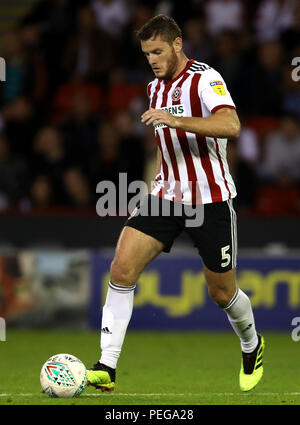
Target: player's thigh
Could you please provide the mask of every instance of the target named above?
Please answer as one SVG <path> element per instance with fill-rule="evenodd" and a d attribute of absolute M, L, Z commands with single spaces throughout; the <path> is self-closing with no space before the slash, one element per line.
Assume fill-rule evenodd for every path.
<path fill-rule="evenodd" d="M 121 233 L 118 241 L 114 258 L 111 265 L 111 279 L 114 283 L 126 285 L 134 284 L 144 269 L 164 248 L 164 244 L 152 237 L 132 227 L 125 226 Z"/>
<path fill-rule="evenodd" d="M 194 228 L 185 228 L 185 230 L 193 241 L 207 269 L 213 272 L 223 274 L 235 268 L 236 267 L 237 245 L 237 236 L 236 215 L 231 202 L 227 201 L 204 205 L 204 220 L 201 226 Z"/>

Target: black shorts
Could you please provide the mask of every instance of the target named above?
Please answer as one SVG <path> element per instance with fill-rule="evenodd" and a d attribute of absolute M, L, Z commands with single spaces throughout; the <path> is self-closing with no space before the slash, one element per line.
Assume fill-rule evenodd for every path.
<path fill-rule="evenodd" d="M 132 227 L 160 241 L 164 244 L 164 252 L 170 252 L 174 240 L 184 231 L 188 234 L 197 249 L 206 267 L 210 270 L 218 273 L 222 273 L 236 267 L 237 242 L 236 215 L 231 200 L 223 202 L 200 205 L 196 207 L 188 206 L 162 199 L 152 195 L 145 197 L 125 223 L 124 226 Z"/>

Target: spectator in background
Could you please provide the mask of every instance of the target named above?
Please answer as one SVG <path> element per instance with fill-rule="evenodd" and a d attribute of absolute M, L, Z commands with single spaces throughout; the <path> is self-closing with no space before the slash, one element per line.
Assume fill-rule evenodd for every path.
<path fill-rule="evenodd" d="M 74 94 L 72 105 L 71 113 L 67 119 L 63 121 L 60 126 L 65 142 L 65 147 L 68 157 L 73 163 L 80 164 L 82 170 L 88 173 L 90 159 L 96 150 L 97 146 L 97 135 L 98 127 L 101 121 L 100 115 L 93 111 L 90 97 L 86 90 L 80 90 Z"/>
<path fill-rule="evenodd" d="M 292 114 L 285 114 L 281 119 L 281 125 L 279 131 L 269 134 L 266 140 L 265 145 L 263 168 L 263 177 L 274 182 L 280 182 L 282 179 L 291 181 L 293 183 L 300 182 L 300 123 L 298 117 Z"/>
<path fill-rule="evenodd" d="M 44 52 L 42 50 L 40 44 L 40 42 L 42 30 L 41 26 L 23 22 L 25 23 L 21 23 L 18 28 L 20 32 L 23 44 L 27 51 L 31 54 L 36 54 L 43 55 Z"/>
<path fill-rule="evenodd" d="M 53 189 L 51 181 L 49 177 L 45 175 L 39 175 L 35 177 L 31 184 L 29 192 L 29 197 L 30 207 L 35 210 L 42 210 L 40 209 L 46 210 L 53 206 L 53 202 L 54 198 Z"/>
<path fill-rule="evenodd" d="M 117 52 L 116 54 L 118 59 L 117 64 L 126 70 L 126 74 L 129 79 L 132 78 L 136 81 L 144 82 L 146 80 L 149 73 L 149 69 L 146 58 L 141 55 L 137 55 L 136 52 L 140 47 L 140 42 L 136 36 L 135 31 L 137 30 L 153 16 L 153 10 L 151 6 L 142 3 L 135 6 L 132 17 L 124 29 L 122 36 L 117 45 Z M 148 79 L 152 79 L 150 75 Z"/>
<path fill-rule="evenodd" d="M 189 57 L 212 64 L 226 79 L 228 87 L 235 99 L 238 110 L 254 120 L 279 118 L 284 110 L 300 117 L 300 83 L 292 79 L 291 58 L 300 56 L 300 0 L 208 0 L 189 0 L 185 3 L 158 1 L 129 2 L 125 0 L 37 0 L 28 14 L 15 29 L 10 29 L 4 34 L 1 54 L 7 61 L 7 82 L 0 85 L 0 131 L 6 142 L 0 144 L 0 181 L 12 194 L 6 197 L 4 188 L 3 198 L 8 206 L 24 190 L 25 177 L 19 177 L 20 188 L 14 192 L 16 178 L 11 177 L 11 186 L 6 177 L 10 167 L 13 175 L 21 162 L 29 169 L 35 195 L 33 203 L 44 205 L 62 204 L 75 205 L 75 201 L 66 193 L 65 172 L 73 167 L 66 180 L 70 182 L 80 181 L 80 171 L 92 181 L 92 193 L 100 179 L 112 180 L 118 184 L 118 172 L 128 172 L 129 182 L 138 179 L 156 165 L 156 151 L 148 140 L 153 140 L 153 131 L 148 132 L 138 119 L 148 104 L 144 83 L 151 80 L 147 60 L 141 55 L 136 55 L 139 44 L 134 32 L 154 14 L 166 7 L 183 27 L 185 49 Z M 241 135 L 236 143 L 229 142 L 231 161 L 242 204 L 248 206 L 252 201 L 253 188 L 256 183 L 254 172 L 260 159 L 256 135 L 244 125 Z M 278 182 L 286 188 L 286 182 L 292 177 L 281 172 Z M 93 86 L 87 94 L 80 85 Z M 44 126 L 48 122 L 58 124 L 59 128 Z M 292 151 L 292 142 L 283 145 Z M 257 29 L 257 38 L 253 34 L 252 27 Z M 285 59 L 289 66 L 283 66 Z"/>
<path fill-rule="evenodd" d="M 92 9 L 88 7 L 84 7 L 78 11 L 77 22 L 77 28 L 76 33 L 72 32 L 67 43 L 62 61 L 66 79 L 79 80 L 98 82 L 102 83 L 106 82 L 107 74 L 114 64 L 115 60 L 114 50 L 116 48 L 114 40 L 102 30 L 98 28 L 95 15 Z"/>
<path fill-rule="evenodd" d="M 241 117 L 242 130 L 239 137 L 236 141 L 230 140 L 228 147 L 228 158 L 230 169 L 232 170 L 239 195 L 237 199 L 237 204 L 239 208 L 250 210 L 249 209 L 254 205 L 256 192 L 258 184 L 257 171 L 256 171 L 260 158 L 259 142 L 256 134 L 246 123 L 244 117 Z"/>
<path fill-rule="evenodd" d="M 222 30 L 214 37 L 214 57 L 212 58 L 211 65 L 222 75 L 233 98 L 239 106 L 239 99 L 241 95 L 241 88 L 243 87 L 244 75 L 244 63 L 239 47 L 237 33 L 231 30 Z"/>
<path fill-rule="evenodd" d="M 52 126 L 45 126 L 39 130 L 35 138 L 33 147 L 34 151 L 34 155 L 31 164 L 30 170 L 33 179 L 40 175 L 45 175 L 50 179 L 53 190 L 53 200 L 59 205 L 66 203 L 66 194 L 63 187 L 62 188 L 63 174 L 70 165 L 70 161 L 66 154 L 62 135 L 58 129 Z"/>
<path fill-rule="evenodd" d="M 237 148 L 239 157 L 250 165 L 256 167 L 260 159 L 260 150 L 258 138 L 256 132 L 249 127 L 248 127 L 243 118 L 241 118 L 242 129 L 239 137 L 237 141 Z"/>
<path fill-rule="evenodd" d="M 25 96 L 36 102 L 41 101 L 46 91 L 46 74 L 44 64 L 40 56 L 28 52 L 23 42 L 23 37 L 21 29 L 12 29 L 4 35 L 3 40 L 1 56 L 6 60 L 6 80 L 5 84 L 1 85 L 0 102 L 2 106 L 4 106 L 21 96 Z"/>
<path fill-rule="evenodd" d="M 142 180 L 143 176 L 145 160 L 145 150 L 143 144 L 143 139 L 136 134 L 134 130 L 134 118 L 132 114 L 127 110 L 120 111 L 115 117 L 114 122 L 115 128 L 120 138 L 120 152 L 123 159 L 125 159 L 127 164 L 126 171 L 128 175 L 128 183 L 137 180 Z"/>
<path fill-rule="evenodd" d="M 132 82 L 128 80 L 125 70 L 121 68 L 115 67 L 112 71 L 109 76 L 109 80 L 108 95 L 106 100 L 107 112 L 109 118 L 113 118 L 116 114 L 125 109 L 130 108 L 130 104 L 136 99 L 142 96 L 146 96 L 145 86 L 139 82 Z"/>
<path fill-rule="evenodd" d="M 70 81 L 58 87 L 53 96 L 50 109 L 48 116 L 49 121 L 54 124 L 60 124 L 70 116 L 74 107 L 75 98 L 79 95 L 83 97 L 84 93 L 89 99 L 92 111 L 97 114 L 101 111 L 106 101 L 104 94 L 99 84 L 93 83 L 89 83 L 78 81 Z"/>
<path fill-rule="evenodd" d="M 208 31 L 211 36 L 215 36 L 218 32 L 222 30 L 227 29 L 235 31 L 242 31 L 244 24 L 244 6 L 242 1 L 238 0 L 212 0 L 208 2 L 205 2 L 204 7 L 205 12 Z"/>
<path fill-rule="evenodd" d="M 257 39 L 259 42 L 263 42 L 277 40 L 282 32 L 292 27 L 294 18 L 294 13 L 297 0 L 265 0 L 260 3 L 258 8 L 256 17 L 255 24 Z"/>
<path fill-rule="evenodd" d="M 119 173 L 123 173 L 127 171 L 128 167 L 128 162 L 122 157 L 121 150 L 121 141 L 119 133 L 116 130 L 111 121 L 106 121 L 101 125 L 99 126 L 98 133 L 98 148 L 91 160 L 90 171 L 90 179 L 93 193 L 95 193 L 97 184 L 101 181 L 108 180 L 114 183 L 117 188 L 119 185 Z"/>
<path fill-rule="evenodd" d="M 22 20 L 21 25 L 35 27 L 39 32 L 40 36 L 39 45 L 45 56 L 45 61 L 49 77 L 49 93 L 61 82 L 63 75 L 61 67 L 66 41 L 70 33 L 72 33 L 75 26 L 77 12 L 78 8 L 87 3 L 87 1 L 81 0 L 38 0 L 28 15 Z"/>
<path fill-rule="evenodd" d="M 177 2 L 165 0 L 157 1 L 157 5 L 155 7 L 153 15 L 161 13 L 173 17 L 181 29 L 184 27 L 185 22 L 191 19 L 201 19 L 206 21 L 205 16 L 204 9 L 205 0 L 187 0 L 184 2 Z M 153 2 L 150 3 L 153 4 Z"/>
<path fill-rule="evenodd" d="M 3 47 L 1 56 L 3 56 L 6 62 L 6 83 L 1 86 L 1 101 L 2 105 L 6 105 L 11 101 L 22 95 L 23 95 L 27 70 L 27 65 L 24 53 L 24 51 L 20 35 L 18 30 L 12 30 L 4 34 L 3 41 Z"/>
<path fill-rule="evenodd" d="M 201 62 L 207 63 L 211 63 L 212 57 L 212 44 L 210 38 L 206 34 L 205 21 L 203 18 L 199 18 L 191 18 L 185 22 L 183 28 L 183 32 L 185 36 L 183 43 L 183 48 L 186 53 L 187 57 L 192 58 Z"/>
<path fill-rule="evenodd" d="M 292 17 L 293 24 L 284 30 L 281 34 L 281 41 L 283 45 L 284 49 L 287 54 L 289 63 L 292 58 L 296 56 L 300 56 L 300 53 L 296 54 L 296 50 L 300 50 L 300 0 L 295 0 L 296 2 L 295 7 L 293 13 L 293 19 Z"/>
<path fill-rule="evenodd" d="M 25 81 L 26 86 L 24 93 L 40 108 L 46 109 L 44 105 L 47 93 L 48 81 L 48 74 L 44 58 L 44 54 L 39 50 L 39 31 L 33 26 L 25 26 L 19 28 L 20 37 L 25 54 L 28 66 L 28 74 Z"/>
<path fill-rule="evenodd" d="M 69 168 L 64 172 L 63 176 L 63 180 L 64 188 L 68 198 L 67 205 L 78 208 L 89 208 L 95 206 L 95 201 L 91 194 L 91 192 L 87 178 L 85 176 L 79 168 Z"/>
<path fill-rule="evenodd" d="M 244 113 L 265 116 L 279 116 L 282 111 L 282 91 L 281 86 L 282 82 L 283 58 L 283 53 L 280 43 L 273 41 L 261 43 L 258 47 L 256 60 L 250 65 L 249 63 L 249 68 L 244 70 L 243 77 L 243 83 L 241 87 L 242 94 L 239 97 L 239 103 Z"/>
<path fill-rule="evenodd" d="M 257 185 L 257 180 L 255 170 L 254 163 L 244 158 L 239 155 L 239 145 L 237 140 L 229 139 L 227 145 L 227 154 L 228 164 L 230 171 L 232 175 L 238 191 L 239 195 L 236 200 L 236 204 L 239 209 L 249 209 L 253 206 L 255 198 L 255 193 Z"/>
<path fill-rule="evenodd" d="M 106 33 L 113 37 L 117 39 L 121 37 L 123 29 L 129 21 L 130 17 L 130 12 L 128 4 L 125 0 L 91 0 L 91 7 L 95 14 L 98 26 Z"/>
<path fill-rule="evenodd" d="M 300 213 L 300 192 L 299 188 L 300 178 L 300 124 L 297 116 L 290 114 L 286 114 L 282 117 L 280 128 L 277 132 L 270 133 L 266 140 L 264 156 L 264 160 L 261 169 L 261 183 L 256 194 L 254 212 L 261 215 L 292 215 Z"/>
<path fill-rule="evenodd" d="M 284 110 L 293 114 L 297 115 L 300 121 L 300 81 L 296 81 L 296 80 L 292 78 L 292 72 L 294 71 L 294 67 L 290 66 L 285 66 L 283 73 L 283 100 L 282 104 Z M 300 69 L 298 72 L 300 78 Z M 300 51 L 299 56 L 300 58 Z"/>
<path fill-rule="evenodd" d="M 9 149 L 8 141 L 4 134 L 0 132 L 0 210 L 6 207 L 12 206 L 16 206 L 26 189 L 28 175 L 28 171 L 26 163 L 21 156 L 12 156 Z"/>
<path fill-rule="evenodd" d="M 32 140 L 37 129 L 38 125 L 38 118 L 34 108 L 34 104 L 25 97 L 18 97 L 12 101 L 2 109 L 1 119 L 2 121 L 2 127 L 9 141 L 10 151 L 12 155 L 16 155 L 23 156 L 24 160 L 29 160 L 32 153 Z"/>
<path fill-rule="evenodd" d="M 96 192 L 96 187 L 99 182 L 104 181 L 110 181 L 115 185 L 117 198 L 117 207 L 119 206 L 118 202 L 119 196 L 118 194 L 120 179 L 119 173 L 126 173 L 126 177 L 127 185 L 134 181 L 143 179 L 145 160 L 145 155 L 143 141 L 138 137 L 134 131 L 134 120 L 132 115 L 127 111 L 121 111 L 114 117 L 113 121 L 105 121 L 99 128 L 98 139 L 99 147 L 98 153 L 92 160 L 90 170 L 91 170 L 90 179 L 92 183 L 92 191 Z M 128 201 L 136 193 L 127 195 Z M 125 181 L 123 176 L 122 183 Z"/>

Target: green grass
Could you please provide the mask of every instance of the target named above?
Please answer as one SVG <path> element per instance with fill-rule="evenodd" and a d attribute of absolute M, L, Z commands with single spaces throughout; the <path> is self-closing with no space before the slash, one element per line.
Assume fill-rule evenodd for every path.
<path fill-rule="evenodd" d="M 238 376 L 240 365 L 240 354 L 239 341 L 233 333 L 173 332 L 128 332 L 118 366 L 116 392 L 109 394 L 99 392 L 92 388 L 87 388 L 78 399 L 52 399 L 41 393 L 39 375 L 42 364 L 53 354 L 65 352 L 77 355 L 89 368 L 99 357 L 99 332 L 45 331 L 7 330 L 7 342 L 0 342 L 0 404 L 57 405 L 78 405 L 82 404 L 113 405 L 197 405 L 238 404 L 242 405 L 255 404 L 300 404 L 300 379 L 299 356 L 300 342 L 293 342 L 289 334 L 265 333 L 266 343 L 265 359 L 264 363 L 265 371 L 263 379 L 251 393 L 241 393 L 238 384 Z"/>

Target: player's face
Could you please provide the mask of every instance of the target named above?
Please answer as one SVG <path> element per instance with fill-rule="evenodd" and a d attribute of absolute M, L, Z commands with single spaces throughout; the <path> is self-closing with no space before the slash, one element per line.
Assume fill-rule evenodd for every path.
<path fill-rule="evenodd" d="M 142 50 L 147 58 L 150 65 L 156 77 L 162 79 L 168 80 L 172 80 L 178 66 L 178 58 L 176 52 L 174 48 L 174 44 L 176 44 L 176 41 L 171 45 L 157 36 L 156 38 L 152 38 L 145 41 L 141 41 L 141 46 Z"/>

